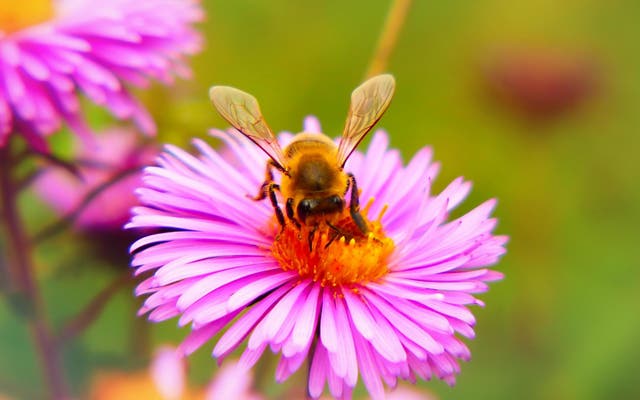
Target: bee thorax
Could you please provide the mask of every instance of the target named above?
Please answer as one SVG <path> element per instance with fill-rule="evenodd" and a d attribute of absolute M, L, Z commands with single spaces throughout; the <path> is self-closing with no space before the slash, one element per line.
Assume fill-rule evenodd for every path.
<path fill-rule="evenodd" d="M 304 192 L 321 194 L 322 192 L 333 189 L 334 186 L 339 177 L 340 170 L 336 170 L 334 166 L 329 165 L 327 158 L 306 157 L 306 159 L 301 160 L 295 173 L 292 177 L 292 184 L 299 190 Z"/>

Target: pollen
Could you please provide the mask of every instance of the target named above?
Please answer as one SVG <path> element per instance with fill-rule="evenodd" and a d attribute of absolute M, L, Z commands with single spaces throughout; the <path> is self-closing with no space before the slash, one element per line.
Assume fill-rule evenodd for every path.
<path fill-rule="evenodd" d="M 54 15 L 53 0 L 30 0 L 28 1 L 4 1 L 0 2 L 0 37 L 2 32 L 7 33 L 11 33 L 33 25 L 47 21 Z"/>
<path fill-rule="evenodd" d="M 284 271 L 296 270 L 302 279 L 310 279 L 327 287 L 348 286 L 379 280 L 388 273 L 388 259 L 395 247 L 393 240 L 386 236 L 380 221 L 385 209 L 371 222 L 366 217 L 373 199 L 362 212 L 369 230 L 364 234 L 353 221 L 348 209 L 343 211 L 332 223 L 322 223 L 315 228 L 306 226 L 298 228 L 295 224 L 288 222 L 272 244 L 271 251 Z"/>

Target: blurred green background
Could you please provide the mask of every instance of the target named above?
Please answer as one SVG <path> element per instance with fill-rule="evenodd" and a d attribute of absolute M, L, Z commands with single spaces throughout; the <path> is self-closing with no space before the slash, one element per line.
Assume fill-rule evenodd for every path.
<path fill-rule="evenodd" d="M 640 2 L 629 0 L 505 1 L 415 1 L 387 69 L 397 78 L 397 90 L 392 106 L 379 125 L 390 133 L 392 146 L 400 148 L 406 161 L 422 146 L 432 145 L 443 169 L 435 185 L 438 191 L 460 174 L 474 183 L 472 194 L 456 213 L 467 211 L 487 198 L 497 197 L 498 233 L 511 236 L 507 254 L 496 268 L 507 276 L 480 297 L 488 306 L 472 310 L 477 318 L 477 339 L 468 342 L 474 356 L 465 364 L 454 389 L 438 381 L 420 384 L 442 399 L 640 399 L 640 387 L 637 383 L 640 333 L 640 252 L 640 168 L 635 158 L 640 147 Z M 200 26 L 206 40 L 204 51 L 193 59 L 193 79 L 168 88 L 157 87 L 140 95 L 158 121 L 161 141 L 188 146 L 191 137 L 204 137 L 210 127 L 227 127 L 209 105 L 207 91 L 212 84 L 233 85 L 256 95 L 273 130 L 300 131 L 303 117 L 311 113 L 319 117 L 327 134 L 335 137 L 342 129 L 350 91 L 362 81 L 390 4 L 388 0 L 301 2 L 274 0 L 270 1 L 203 1 L 208 17 Z M 69 232 L 46 243 L 38 253 L 46 301 L 56 323 L 75 313 L 118 273 L 96 264 L 94 249 L 76 240 L 71 248 Z M 112 368 L 130 369 L 145 363 L 131 358 L 135 302 L 128 287 L 111 300 L 99 320 L 80 338 L 64 349 L 76 390 L 83 390 L 96 370 Z M 13 315 L 4 301 L 0 303 L 0 388 L 29 396 L 41 378 L 24 324 Z M 207 345 L 191 358 L 190 379 L 205 383 L 217 367 L 208 355 L 213 345 Z M 149 327 L 153 343 L 177 343 L 187 332 L 173 321 Z M 56 218 L 29 194 L 22 203 L 33 230 Z M 533 91 L 538 103 L 534 109 L 525 97 Z M 517 72 L 524 57 L 527 73 Z M 64 148 L 65 135 L 58 135 L 59 148 Z M 552 87 L 547 92 L 537 93 L 540 85 Z M 93 111 L 98 125 L 103 114 Z"/>

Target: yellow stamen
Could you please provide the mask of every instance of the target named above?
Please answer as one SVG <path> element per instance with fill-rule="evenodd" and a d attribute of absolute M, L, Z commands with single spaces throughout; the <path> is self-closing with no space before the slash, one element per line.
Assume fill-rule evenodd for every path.
<path fill-rule="evenodd" d="M 26 1 L 8 0 L 4 0 L 0 2 L 0 32 L 11 33 L 36 24 L 49 20 L 54 14 L 54 6 L 52 0 L 30 0 Z"/>
<path fill-rule="evenodd" d="M 378 280 L 388 273 L 388 259 L 394 248 L 394 242 L 384 234 L 379 216 L 375 221 L 366 221 L 370 231 L 364 235 L 353 221 L 348 210 L 344 210 L 332 225 L 322 224 L 318 226 L 309 245 L 309 239 L 312 227 L 303 226 L 300 230 L 293 223 L 288 223 L 273 243 L 271 251 L 283 270 L 297 271 L 301 278 L 310 279 L 327 287 L 346 286 Z M 362 213 L 364 218 L 371 205 L 371 200 Z"/>

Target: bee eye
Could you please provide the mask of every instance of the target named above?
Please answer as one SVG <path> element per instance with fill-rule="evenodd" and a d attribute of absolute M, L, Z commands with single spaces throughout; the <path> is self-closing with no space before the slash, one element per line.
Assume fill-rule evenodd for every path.
<path fill-rule="evenodd" d="M 302 200 L 301 200 L 297 207 L 297 214 L 299 219 L 303 222 L 307 219 L 306 218 L 312 210 L 314 206 L 314 204 L 313 200 L 309 199 L 304 199 Z"/>
<path fill-rule="evenodd" d="M 329 201 L 334 205 L 337 206 L 342 207 L 343 203 L 343 201 L 341 197 L 336 195 L 332 196 L 331 196 Z"/>
<path fill-rule="evenodd" d="M 312 207 L 311 201 L 307 199 L 303 199 L 299 204 L 298 208 L 303 211 L 310 211 Z"/>

